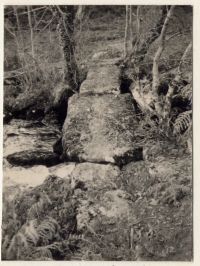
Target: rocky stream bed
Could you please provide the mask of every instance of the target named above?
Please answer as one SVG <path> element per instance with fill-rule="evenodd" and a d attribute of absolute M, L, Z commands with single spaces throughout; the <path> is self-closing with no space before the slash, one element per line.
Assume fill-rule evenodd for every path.
<path fill-rule="evenodd" d="M 12 119 L 9 124 L 4 126 L 4 184 L 3 188 L 5 201 L 3 214 L 3 241 L 7 254 L 4 259 L 36 259 L 39 253 L 41 258 L 47 259 L 47 255 L 41 254 L 42 247 L 48 246 L 50 259 L 60 260 L 192 260 L 192 159 L 174 144 L 166 141 L 153 141 L 147 144 L 144 139 L 136 134 L 139 123 L 130 94 L 121 94 L 120 89 L 119 72 L 116 64 L 117 58 L 103 60 L 100 55 L 94 57 L 95 67 L 88 72 L 87 78 L 80 88 L 80 93 L 71 97 L 68 104 L 68 113 L 62 131 L 55 125 L 50 126 L 39 122 Z M 36 232 L 46 218 L 55 220 L 56 226 L 46 241 L 39 235 L 31 245 L 32 255 L 27 258 L 25 245 L 12 246 L 8 243 L 19 233 L 24 225 L 29 228 L 31 221 L 36 221 L 32 225 Z M 63 153 L 53 151 L 53 145 L 62 136 Z M 8 217 L 7 209 L 12 202 L 14 206 L 14 217 Z M 33 206 L 40 206 L 39 214 L 33 214 Z M 13 231 L 13 221 L 18 222 Z M 9 219 L 10 225 L 4 225 Z M 5 243 L 7 237 L 9 241 Z"/>

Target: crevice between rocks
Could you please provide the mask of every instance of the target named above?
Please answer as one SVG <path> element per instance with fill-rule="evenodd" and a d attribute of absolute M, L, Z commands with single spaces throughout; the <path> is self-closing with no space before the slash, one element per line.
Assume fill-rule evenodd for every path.
<path fill-rule="evenodd" d="M 123 76 L 124 75 L 121 75 L 120 80 L 120 92 L 121 94 L 130 93 L 128 94 L 132 93 L 130 91 L 130 87 L 132 83 L 132 80 L 128 78 Z"/>
<path fill-rule="evenodd" d="M 143 147 L 138 147 L 133 150 L 130 150 L 119 156 L 119 155 L 112 156 L 114 161 L 115 162 L 103 160 L 102 161 L 86 160 L 83 159 L 78 157 L 79 156 L 66 156 L 66 155 L 62 157 L 63 160 L 68 162 L 83 163 L 91 163 L 105 165 L 110 165 L 117 166 L 121 169 L 124 165 L 126 165 L 131 162 L 135 161 L 135 162 L 143 160 Z"/>

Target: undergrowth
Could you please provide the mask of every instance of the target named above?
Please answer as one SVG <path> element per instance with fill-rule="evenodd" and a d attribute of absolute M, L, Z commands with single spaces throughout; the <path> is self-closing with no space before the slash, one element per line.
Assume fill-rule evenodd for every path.
<path fill-rule="evenodd" d="M 72 193 L 69 182 L 66 181 L 53 176 L 50 176 L 41 186 L 25 191 L 21 195 L 16 195 L 12 201 L 6 201 L 6 196 L 4 199 L 3 217 L 2 238 L 2 260 L 8 260 L 69 260 L 78 247 L 78 243 L 83 237 L 76 234 L 76 204 L 73 200 Z"/>

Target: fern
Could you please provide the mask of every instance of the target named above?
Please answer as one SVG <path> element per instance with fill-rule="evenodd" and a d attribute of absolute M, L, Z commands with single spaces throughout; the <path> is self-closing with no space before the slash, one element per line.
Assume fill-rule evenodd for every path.
<path fill-rule="evenodd" d="M 75 234 L 70 234 L 68 238 L 69 242 L 71 240 L 83 240 L 84 239 L 84 235 L 80 234 L 81 235 Z"/>
<path fill-rule="evenodd" d="M 9 244 L 6 253 L 6 259 L 11 259 L 16 258 L 18 259 L 22 251 L 23 251 L 36 247 L 40 239 L 42 244 L 43 243 L 49 243 L 49 242 L 55 235 L 58 229 L 58 224 L 56 220 L 50 217 L 46 219 L 39 225 L 38 225 L 36 220 L 32 220 L 27 223 L 21 227 L 21 229 L 14 235 Z M 46 257 L 52 259 L 52 255 L 49 254 L 51 253 L 50 249 L 55 249 L 59 250 L 59 248 L 58 244 L 54 243 L 53 244 L 36 248 L 36 252 L 40 251 L 41 253 L 41 257 Z"/>
<path fill-rule="evenodd" d="M 36 220 L 31 220 L 27 226 L 25 226 L 24 234 L 28 242 L 33 244 L 36 245 L 39 239 L 39 235 L 36 228 L 37 224 L 36 225 Z"/>
<path fill-rule="evenodd" d="M 192 110 L 188 110 L 190 111 L 186 111 L 180 114 L 179 115 L 175 121 L 174 126 L 174 127 L 173 131 L 175 135 L 181 134 L 186 132 L 186 131 L 190 130 L 190 129 L 192 125 Z"/>
<path fill-rule="evenodd" d="M 48 246 L 44 246 L 36 248 L 36 255 L 37 253 L 40 258 L 42 257 L 44 260 L 49 260 L 47 259 L 53 260 L 51 251 L 50 250 Z"/>
<path fill-rule="evenodd" d="M 30 219 L 39 218 L 44 209 L 45 205 L 53 204 L 52 203 L 50 199 L 47 194 L 43 192 L 43 193 L 40 198 L 39 201 L 32 205 L 28 212 L 28 216 Z"/>
<path fill-rule="evenodd" d="M 16 227 L 14 222 L 11 225 L 12 230 L 8 230 L 10 227 L 5 226 L 2 244 L 2 258 L 5 260 L 52 260 L 57 258 L 57 256 L 71 256 L 69 245 L 75 245 L 78 240 L 82 239 L 82 235 L 70 235 L 67 238 L 64 234 L 63 228 L 61 229 L 59 223 L 52 217 L 55 217 L 55 210 L 52 206 L 52 201 L 42 187 L 40 190 L 36 190 L 36 196 L 40 193 L 37 202 L 32 196 L 32 190 L 29 196 L 27 194 L 18 200 L 19 203 L 16 208 L 20 206 L 20 212 L 14 217 L 11 218 L 19 223 Z M 24 213 L 25 209 L 23 203 L 30 196 L 29 206 Z M 62 209 L 64 213 L 68 213 L 68 206 L 66 209 L 66 204 L 64 205 L 65 201 L 62 202 Z M 65 220 L 60 219 L 66 219 L 59 216 L 58 217 L 61 221 L 61 226 L 65 226 Z M 66 197 L 66 191 L 62 191 L 60 198 Z M 23 219 L 21 219 L 21 210 L 23 210 Z M 45 184 L 45 188 L 49 188 L 49 184 Z M 50 189 L 55 191 L 55 186 Z M 56 200 L 53 204 L 59 204 Z M 9 207 L 9 211 L 14 212 Z M 59 184 L 59 189 L 62 184 Z M 68 236 L 68 231 L 65 232 Z"/>
<path fill-rule="evenodd" d="M 38 256 L 44 260 L 53 260 L 52 251 L 60 251 L 58 252 L 62 253 L 62 249 L 61 247 L 62 243 L 58 242 L 53 242 L 55 243 L 39 247 L 36 248 L 36 254 L 38 254 Z"/>
<path fill-rule="evenodd" d="M 193 96 L 192 91 L 192 86 L 193 85 L 189 84 L 187 85 L 183 88 L 182 89 L 180 93 L 180 94 L 182 97 L 188 99 L 191 103 L 192 101 L 192 94 Z"/>
<path fill-rule="evenodd" d="M 50 241 L 55 235 L 58 229 L 58 224 L 56 220 L 50 217 L 46 219 L 38 226 L 37 231 L 39 236 L 42 240 L 43 242 L 48 243 L 49 243 L 49 239 Z"/>
<path fill-rule="evenodd" d="M 24 249 L 28 249 L 28 245 L 29 246 L 25 235 L 23 233 L 19 232 L 18 233 L 14 235 L 12 239 L 6 252 L 6 259 L 8 260 L 16 258 L 17 260 L 19 257 L 21 252 L 20 251 Z"/>

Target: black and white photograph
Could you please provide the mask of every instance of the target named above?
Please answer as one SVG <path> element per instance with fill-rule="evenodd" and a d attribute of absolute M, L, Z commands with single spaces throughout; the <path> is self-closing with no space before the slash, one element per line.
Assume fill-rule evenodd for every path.
<path fill-rule="evenodd" d="M 193 186 L 193 19 L 194 6 L 190 5 L 167 5 L 140 5 L 133 1 L 128 5 L 71 5 L 66 1 L 65 5 L 3 5 L 3 122 L 2 190 L 1 249 L 1 261 L 113 261 L 190 262 L 194 261 Z"/>

